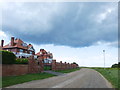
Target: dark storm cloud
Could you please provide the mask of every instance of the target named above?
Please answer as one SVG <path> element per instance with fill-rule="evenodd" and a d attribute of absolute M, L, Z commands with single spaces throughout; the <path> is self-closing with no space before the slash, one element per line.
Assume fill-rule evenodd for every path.
<path fill-rule="evenodd" d="M 73 47 L 81 47 L 93 45 L 99 41 L 113 42 L 117 41 L 117 3 L 18 3 L 10 3 L 8 4 L 10 5 L 5 8 L 3 8 L 3 26 L 2 30 L 5 32 L 9 32 L 10 33 L 16 37 L 23 39 L 26 41 L 38 44 L 48 44 L 61 45 L 65 45 Z"/>

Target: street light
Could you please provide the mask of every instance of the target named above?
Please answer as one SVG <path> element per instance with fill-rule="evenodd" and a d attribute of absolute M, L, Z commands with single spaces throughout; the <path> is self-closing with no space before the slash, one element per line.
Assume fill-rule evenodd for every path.
<path fill-rule="evenodd" d="M 103 50 L 104 62 L 104 70 L 105 68 L 105 50 Z"/>

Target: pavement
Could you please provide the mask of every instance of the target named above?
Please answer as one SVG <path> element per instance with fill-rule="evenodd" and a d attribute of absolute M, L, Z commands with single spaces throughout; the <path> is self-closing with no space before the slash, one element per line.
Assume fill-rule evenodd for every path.
<path fill-rule="evenodd" d="M 62 75 L 56 76 L 41 80 L 37 80 L 29 82 L 23 83 L 24 84 L 19 84 L 7 87 L 8 88 L 112 88 L 112 86 L 101 74 L 96 71 L 92 69 L 83 68 L 81 69 L 80 70 L 69 73 Z"/>

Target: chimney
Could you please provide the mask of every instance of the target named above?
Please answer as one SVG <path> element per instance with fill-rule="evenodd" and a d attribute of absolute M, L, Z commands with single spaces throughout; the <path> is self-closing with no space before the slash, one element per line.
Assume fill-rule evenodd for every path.
<path fill-rule="evenodd" d="M 2 48 L 4 44 L 4 40 L 1 40 L 1 46 Z"/>
<path fill-rule="evenodd" d="M 11 37 L 11 46 L 15 45 L 14 44 L 14 37 Z"/>

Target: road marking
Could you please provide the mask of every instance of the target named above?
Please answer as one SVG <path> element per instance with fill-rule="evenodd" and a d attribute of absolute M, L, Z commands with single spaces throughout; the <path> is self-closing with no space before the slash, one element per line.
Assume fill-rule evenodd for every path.
<path fill-rule="evenodd" d="M 78 75 L 73 78 L 70 79 L 59 84 L 52 87 L 50 88 L 61 88 L 71 83 L 79 78 L 80 78 L 85 75 L 83 74 L 79 75 Z"/>

